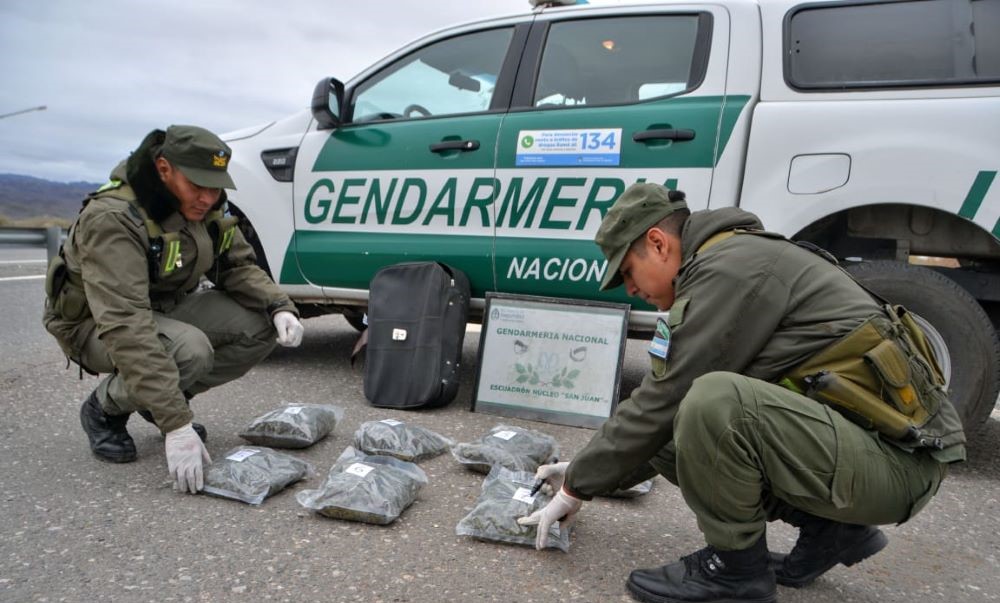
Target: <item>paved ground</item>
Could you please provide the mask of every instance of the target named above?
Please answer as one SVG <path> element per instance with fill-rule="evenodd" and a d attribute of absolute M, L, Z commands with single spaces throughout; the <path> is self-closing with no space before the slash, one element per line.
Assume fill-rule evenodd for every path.
<path fill-rule="evenodd" d="M 585 505 L 569 554 L 479 542 L 454 535 L 455 525 L 475 501 L 482 479 L 445 455 L 423 463 L 431 482 L 401 519 L 387 528 L 339 521 L 314 516 L 296 504 L 294 492 L 318 484 L 318 478 L 304 482 L 256 507 L 210 497 L 172 493 L 163 458 L 162 439 L 153 427 L 135 419 L 130 425 L 141 456 L 136 464 L 106 465 L 91 457 L 78 422 L 79 403 L 97 383 L 90 376 L 80 381 L 39 325 L 42 281 L 2 279 L 39 273 L 42 266 L 0 266 L 0 458 L 0 601 L 354 601 L 377 602 L 504 601 L 628 601 L 622 584 L 631 568 L 659 565 L 702 546 L 700 535 L 677 490 L 660 477 L 649 495 L 636 500 L 601 500 Z M 781 602 L 987 601 L 1000 599 L 1000 414 L 995 414 L 970 446 L 971 462 L 954 469 L 936 499 L 909 525 L 886 528 L 891 544 L 882 554 L 854 568 L 837 568 L 806 590 L 779 589 Z M 423 425 L 465 442 L 504 421 L 545 431 L 558 438 L 567 459 L 589 439 L 589 430 L 504 419 L 468 411 L 479 335 L 467 335 L 464 356 L 464 381 L 457 400 L 446 409 L 411 413 L 373 409 L 364 401 L 360 376 L 348 367 L 348 355 L 356 334 L 339 316 L 309 319 L 302 348 L 278 351 L 243 379 L 195 398 L 195 414 L 210 429 L 209 451 L 218 458 L 242 441 L 234 434 L 253 417 L 287 401 L 338 404 L 347 414 L 331 438 L 296 454 L 326 471 L 362 421 L 392 417 Z M 636 385 L 645 367 L 643 341 L 630 341 L 625 370 L 626 388 Z M 795 532 L 781 525 L 768 531 L 773 550 L 789 548 Z"/>

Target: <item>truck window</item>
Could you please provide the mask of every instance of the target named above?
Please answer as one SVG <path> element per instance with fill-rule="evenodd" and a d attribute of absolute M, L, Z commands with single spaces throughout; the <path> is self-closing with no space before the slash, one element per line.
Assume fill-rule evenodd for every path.
<path fill-rule="evenodd" d="M 542 56 L 533 102 L 536 107 L 595 105 L 626 103 L 674 94 L 693 88 L 702 79 L 701 67 L 695 67 L 696 44 L 700 19 L 698 15 L 644 16 L 603 18 L 556 22 L 550 26 Z"/>
<path fill-rule="evenodd" d="M 490 106 L 496 81 L 512 36 L 512 28 L 502 28 L 453 37 L 424 47 L 398 60 L 357 86 L 353 98 L 353 121 L 358 122 L 386 119 L 415 118 L 487 111 Z"/>
<path fill-rule="evenodd" d="M 1000 41 L 996 35 L 1000 28 L 1000 0 L 920 0 L 850 5 L 816 5 L 791 13 L 786 20 L 785 36 L 786 78 L 791 86 L 802 89 L 849 89 L 926 86 L 947 86 L 1000 80 Z"/>

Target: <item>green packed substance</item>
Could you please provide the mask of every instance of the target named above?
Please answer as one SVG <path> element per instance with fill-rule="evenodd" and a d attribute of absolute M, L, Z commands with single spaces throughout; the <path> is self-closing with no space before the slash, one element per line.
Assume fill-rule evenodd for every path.
<path fill-rule="evenodd" d="M 473 537 L 479 540 L 535 546 L 538 525 L 520 525 L 517 520 L 547 505 L 551 497 L 540 492 L 530 497 L 530 491 L 535 480 L 533 472 L 513 471 L 494 465 L 484 481 L 481 492 L 474 507 L 456 526 L 456 535 Z M 556 548 L 566 553 L 569 549 L 569 529 L 561 529 L 557 522 L 550 527 L 547 548 Z"/>
<path fill-rule="evenodd" d="M 258 505 L 287 486 L 314 473 L 313 467 L 307 462 L 286 454 L 264 447 L 239 446 L 228 451 L 222 460 L 209 464 L 205 470 L 205 486 L 202 492 L 212 495 L 241 501 L 249 504 Z"/>
<path fill-rule="evenodd" d="M 510 470 L 533 472 L 541 465 L 552 461 L 558 456 L 558 445 L 553 437 L 537 431 L 508 425 L 497 425 L 491 429 L 490 433 L 472 442 L 456 444 L 452 449 L 453 456 L 461 463 L 471 470 L 486 474 L 495 466 L 501 466 Z"/>
<path fill-rule="evenodd" d="M 406 461 L 415 462 L 435 457 L 445 452 L 454 445 L 453 441 L 431 430 L 392 419 L 385 420 L 364 422 L 354 434 L 354 446 L 358 449 L 370 454 L 387 455 Z"/>
<path fill-rule="evenodd" d="M 343 416 L 343 410 L 333 405 L 303 404 L 287 404 L 282 407 L 269 412 L 254 419 L 239 433 L 240 437 L 256 445 L 284 448 L 304 448 L 312 445 L 325 437 L 332 431 Z"/>
<path fill-rule="evenodd" d="M 419 491 L 427 482 L 426 474 L 415 464 L 384 455 L 366 455 L 349 446 L 331 469 L 326 479 L 319 489 L 303 490 L 297 494 L 296 499 L 302 506 L 330 518 L 384 525 L 391 523 L 415 500 Z"/>

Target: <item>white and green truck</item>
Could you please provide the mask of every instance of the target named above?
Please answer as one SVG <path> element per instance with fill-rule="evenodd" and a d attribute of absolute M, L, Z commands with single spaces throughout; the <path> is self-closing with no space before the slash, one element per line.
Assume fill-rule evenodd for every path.
<path fill-rule="evenodd" d="M 345 83 L 331 77 L 319 81 L 310 108 L 275 122 L 226 135 L 234 150 L 231 207 L 273 278 L 306 310 L 342 312 L 356 326 L 367 301 L 369 280 L 381 266 L 434 258 L 468 274 L 478 311 L 487 291 L 626 302 L 623 291 L 597 292 L 606 264 L 592 240 L 603 214 L 628 184 L 648 180 L 686 191 L 692 210 L 737 206 L 758 214 L 768 229 L 816 243 L 834 253 L 867 285 L 922 317 L 949 379 L 950 388 L 968 427 L 988 418 L 1000 389 L 1000 350 L 995 325 L 1000 318 L 1000 52 L 1000 0 L 795 1 L 713 0 L 702 2 L 628 2 L 559 7 L 544 3 L 520 15 L 462 24 L 413 41 Z M 632 327 L 641 331 L 654 323 L 655 309 L 632 299 Z"/>

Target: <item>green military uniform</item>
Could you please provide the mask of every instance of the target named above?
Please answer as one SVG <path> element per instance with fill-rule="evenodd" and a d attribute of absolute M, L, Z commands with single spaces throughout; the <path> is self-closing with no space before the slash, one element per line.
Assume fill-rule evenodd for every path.
<path fill-rule="evenodd" d="M 745 233 L 706 244 L 717 233 L 739 229 L 763 230 L 756 217 L 737 208 L 692 213 L 681 231 L 682 264 L 674 282 L 675 300 L 666 322 L 670 347 L 651 349 L 652 370 L 574 459 L 566 475 L 566 490 L 584 500 L 603 492 L 628 487 L 659 472 L 680 487 L 709 544 L 723 550 L 747 550 L 763 536 L 765 521 L 783 518 L 796 509 L 841 522 L 870 525 L 907 521 L 936 493 L 947 464 L 965 459 L 964 436 L 956 411 L 945 398 L 930 427 L 940 437 L 938 449 L 899 444 L 853 423 L 832 408 L 777 384 L 788 372 L 883 311 L 882 306 L 844 272 L 819 255 L 780 238 Z M 608 266 L 617 272 L 620 256 Z"/>
<path fill-rule="evenodd" d="M 239 377 L 271 352 L 276 342 L 271 316 L 282 310 L 297 312 L 290 300 L 256 264 L 253 251 L 238 229 L 226 228 L 212 236 L 220 220 L 188 221 L 177 210 L 177 202 L 158 180 L 153 162 L 154 147 L 163 141 L 163 131 L 152 132 L 135 153 L 112 172 L 110 183 L 90 197 L 70 231 L 61 256 L 66 268 L 57 286 L 51 282 L 43 322 L 68 356 L 92 372 L 109 373 L 94 392 L 108 415 L 122 415 L 137 410 L 149 410 L 163 434 L 190 423 L 193 416 L 185 398 Z M 194 292 L 203 276 L 213 283 L 216 289 Z M 214 217 L 221 217 L 226 197 L 222 195 Z M 161 238 L 169 243 L 157 253 L 150 251 L 152 245 L 163 246 Z M 220 154 L 222 172 L 228 159 Z"/>

